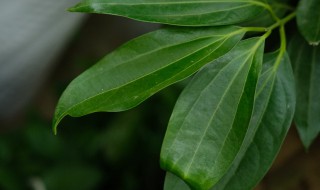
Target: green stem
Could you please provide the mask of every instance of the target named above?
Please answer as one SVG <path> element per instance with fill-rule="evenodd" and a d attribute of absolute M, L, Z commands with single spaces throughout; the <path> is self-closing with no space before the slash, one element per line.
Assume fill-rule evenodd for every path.
<path fill-rule="evenodd" d="M 278 22 L 280 21 L 279 17 L 277 16 L 270 5 L 266 6 L 266 8 L 271 15 L 274 20 Z"/>
<path fill-rule="evenodd" d="M 275 23 L 266 29 L 268 30 L 272 30 L 282 25 L 286 25 L 285 24 L 296 16 L 296 12 L 295 11 L 293 12 L 284 18 L 280 20 L 279 20 Z"/>
<path fill-rule="evenodd" d="M 260 2 L 254 1 L 255 4 L 259 6 L 262 6 L 264 8 L 271 14 L 272 18 L 276 21 L 280 20 L 277 16 L 273 10 L 273 8 L 267 3 Z"/>
<path fill-rule="evenodd" d="M 280 37 L 280 48 L 279 53 L 275 62 L 274 66 L 274 70 L 275 72 L 278 68 L 285 53 L 287 44 L 286 39 L 285 29 L 284 25 L 296 16 L 296 12 L 295 11 L 282 19 L 278 19 L 277 22 L 270 26 L 266 28 L 264 27 L 245 27 L 244 29 L 248 32 L 265 32 L 265 33 L 262 37 L 261 35 L 261 39 L 265 40 L 271 33 L 274 29 L 279 27 Z"/>
<path fill-rule="evenodd" d="M 268 36 L 269 38 L 269 36 L 272 32 L 272 30 L 267 30 L 265 34 L 261 36 L 261 39 L 265 40 Z"/>
<path fill-rule="evenodd" d="M 268 27 L 246 27 L 244 28 L 246 32 L 266 32 L 274 29 L 282 25 L 286 25 L 285 24 L 296 16 L 296 12 L 293 12 L 284 18 L 279 20 L 272 25 Z"/>
<path fill-rule="evenodd" d="M 244 30 L 247 32 L 266 32 L 269 30 L 267 28 L 263 27 L 244 27 Z"/>
<path fill-rule="evenodd" d="M 270 30 L 274 29 L 276 27 L 280 26 L 279 30 L 280 36 L 280 50 L 274 65 L 274 70 L 276 71 L 278 68 L 284 55 L 286 51 L 287 41 L 286 43 L 286 38 L 285 29 L 284 25 L 289 21 L 296 16 L 296 12 L 293 12 L 286 17 L 270 27 Z"/>
<path fill-rule="evenodd" d="M 286 38 L 285 29 L 284 25 L 281 25 L 279 29 L 280 35 L 280 40 L 281 40 L 280 44 L 280 48 L 279 53 L 276 60 L 273 68 L 275 72 L 278 68 L 284 55 L 286 51 L 287 41 L 286 43 Z"/>

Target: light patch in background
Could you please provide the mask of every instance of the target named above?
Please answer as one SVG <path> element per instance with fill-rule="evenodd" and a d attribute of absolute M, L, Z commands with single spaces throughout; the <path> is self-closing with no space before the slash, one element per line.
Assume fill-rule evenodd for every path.
<path fill-rule="evenodd" d="M 0 118 L 4 119 L 13 116 L 27 104 L 44 81 L 52 68 L 53 61 L 60 52 L 70 37 L 74 30 L 80 23 L 84 14 L 67 13 L 66 9 L 75 4 L 78 0 L 0 0 L 0 93 Z"/>

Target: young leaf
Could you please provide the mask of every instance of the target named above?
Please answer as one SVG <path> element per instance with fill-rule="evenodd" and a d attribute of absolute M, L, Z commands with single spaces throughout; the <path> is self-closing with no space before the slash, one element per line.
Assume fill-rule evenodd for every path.
<path fill-rule="evenodd" d="M 209 26 L 228 25 L 238 23 L 254 17 L 262 11 L 267 5 L 259 0 L 208 0 L 204 1 L 194 0 L 84 0 L 68 10 L 78 12 L 83 12 L 118 15 L 142 21 L 161 23 L 174 25 L 193 26 Z"/>
<path fill-rule="evenodd" d="M 318 45 L 320 42 L 320 4 L 319 0 L 300 0 L 297 10 L 297 19 L 298 27 L 301 33 L 308 42 L 312 45 Z"/>
<path fill-rule="evenodd" d="M 78 116 L 100 111 L 122 111 L 134 107 L 155 93 L 168 86 L 191 75 L 204 65 L 209 62 L 225 54 L 238 43 L 245 33 L 243 28 L 231 27 L 182 28 L 178 28 L 172 27 L 149 33 L 133 40 L 124 45 L 105 57 L 94 66 L 82 74 L 69 85 L 61 97 L 57 106 L 54 119 L 54 129 L 65 115 Z"/>
<path fill-rule="evenodd" d="M 264 58 L 265 61 L 263 69 L 263 73 L 259 79 L 257 90 L 257 95 L 255 100 L 254 111 L 244 142 L 242 145 L 241 150 L 234 161 L 231 167 L 226 174 L 217 184 L 212 190 L 253 189 L 257 183 L 261 180 L 270 167 L 280 148 L 290 126 L 294 114 L 295 102 L 295 96 L 294 79 L 289 59 L 287 55 L 284 56 L 280 65 L 277 71 L 275 71 L 273 66 L 278 54 L 278 52 L 267 54 Z"/>
<path fill-rule="evenodd" d="M 293 65 L 296 82 L 297 103 L 296 108 L 296 112 L 294 118 L 295 123 L 299 133 L 301 139 L 305 147 L 308 148 L 319 133 L 320 131 L 320 46 L 315 47 L 311 46 L 300 36 L 296 35 L 291 41 L 289 45 L 289 52 Z"/>
<path fill-rule="evenodd" d="M 252 113 L 255 89 L 262 61 L 264 42 L 264 38 L 251 38 L 240 43 L 230 52 L 221 58 L 211 63 L 198 73 L 191 82 L 185 89 L 179 98 L 172 114 L 163 144 L 161 152 L 161 164 L 163 168 L 175 174 L 183 179 L 192 187 L 196 189 L 208 189 L 214 185 L 224 174 L 230 166 L 234 158 L 239 150 L 246 132 L 250 119 Z"/>

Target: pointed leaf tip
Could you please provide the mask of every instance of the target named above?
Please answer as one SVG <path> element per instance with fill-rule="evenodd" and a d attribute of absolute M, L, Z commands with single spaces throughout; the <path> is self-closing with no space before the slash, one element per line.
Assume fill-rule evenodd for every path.
<path fill-rule="evenodd" d="M 54 135 L 57 135 L 57 129 L 60 122 L 62 118 L 61 119 L 59 118 L 60 119 L 56 118 L 56 117 L 55 115 L 53 120 L 52 127 L 52 131 Z"/>
<path fill-rule="evenodd" d="M 243 28 L 230 26 L 224 27 L 188 28 L 168 27 L 146 34 L 128 42 L 105 57 L 92 67 L 73 80 L 61 96 L 56 109 L 54 127 L 67 115 L 77 117 L 96 112 L 117 112 L 131 109 L 162 89 L 172 84 L 182 80 L 194 73 L 206 64 L 230 51 L 241 39 L 245 32 Z"/>
<path fill-rule="evenodd" d="M 80 11 L 79 10 L 79 6 L 81 8 L 81 4 L 82 5 L 80 2 L 79 4 L 77 4 L 67 9 L 69 12 L 78 12 L 83 12 L 85 11 L 81 11 L 81 10 L 80 8 Z"/>
<path fill-rule="evenodd" d="M 296 34 L 291 40 L 288 47 L 288 51 L 293 64 L 296 86 L 297 101 L 295 114 L 294 119 L 301 140 L 305 148 L 308 149 L 309 147 L 318 135 L 320 131 L 320 120 L 319 116 L 320 110 L 320 103 L 319 99 L 320 89 L 320 46 L 311 46 L 304 40 L 302 36 Z"/>
<path fill-rule="evenodd" d="M 57 135 L 57 127 L 55 125 L 53 128 L 53 134 L 56 135 Z"/>
<path fill-rule="evenodd" d="M 67 11 L 72 12 L 76 12 L 76 8 L 72 7 L 71 7 L 67 9 Z"/>

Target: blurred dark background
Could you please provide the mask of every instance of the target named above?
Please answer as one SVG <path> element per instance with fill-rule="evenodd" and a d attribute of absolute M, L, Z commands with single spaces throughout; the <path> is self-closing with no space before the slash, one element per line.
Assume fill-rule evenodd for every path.
<path fill-rule="evenodd" d="M 159 25 L 147 24 L 113 16 L 98 15 L 82 18 L 80 26 L 75 30 L 66 44 L 55 58 L 51 60 L 51 68 L 46 70 L 47 75 L 40 78 L 42 84 L 33 90 L 36 91 L 27 102 L 8 114 L 2 114 L 0 125 L 0 189 L 17 190 L 27 189 L 44 190 L 56 190 L 123 189 L 162 189 L 165 172 L 159 168 L 159 161 L 160 149 L 165 130 L 172 108 L 181 88 L 176 85 L 161 92 L 133 110 L 120 113 L 98 113 L 79 118 L 66 118 L 59 126 L 58 135 L 54 136 L 51 129 L 51 124 L 55 106 L 61 94 L 71 80 L 93 64 L 110 51 L 127 41 L 142 34 L 157 29 Z M 16 94 L 16 98 L 24 98 L 24 94 Z M 1 66 L 5 69 L 4 62 Z"/>
<path fill-rule="evenodd" d="M 162 91 L 139 106 L 129 111 L 118 113 L 97 113 L 79 118 L 67 118 L 59 125 L 57 137 L 52 134 L 51 124 L 55 106 L 62 92 L 73 79 L 100 59 L 106 54 L 127 41 L 146 32 L 157 29 L 159 25 L 142 23 L 119 17 L 103 15 L 91 15 L 85 17 L 81 16 L 64 44 L 54 56 L 50 56 L 50 48 L 43 57 L 50 57 L 50 67 L 44 70 L 37 71 L 37 66 L 27 68 L 36 72 L 31 75 L 39 76 L 36 87 L 32 87 L 33 83 L 21 84 L 24 89 L 32 91 L 25 102 L 6 114 L 1 114 L 0 121 L 0 189 L 7 190 L 82 190 L 99 189 L 125 190 L 162 189 L 165 172 L 160 169 L 159 158 L 161 145 L 169 118 L 175 102 L 184 85 L 184 82 L 172 86 Z M 274 165 L 263 181 L 258 185 L 257 189 L 262 190 L 266 189 L 315 190 L 320 188 L 320 156 L 319 147 L 320 143 L 319 138 L 307 153 L 302 146 L 293 126 Z M 3 113 L 17 102 L 26 97 L 24 92 L 16 91 L 14 100 L 1 105 Z M 0 90 L 0 95 L 11 86 L 3 82 Z M 61 38 L 61 33 L 53 36 L 49 44 Z M 6 66 L 5 62 L 0 62 L 0 69 L 4 70 Z M 42 58 L 35 61 L 42 64 Z M 28 45 L 32 48 L 32 40 Z M 15 80 L 14 76 L 11 80 Z"/>

